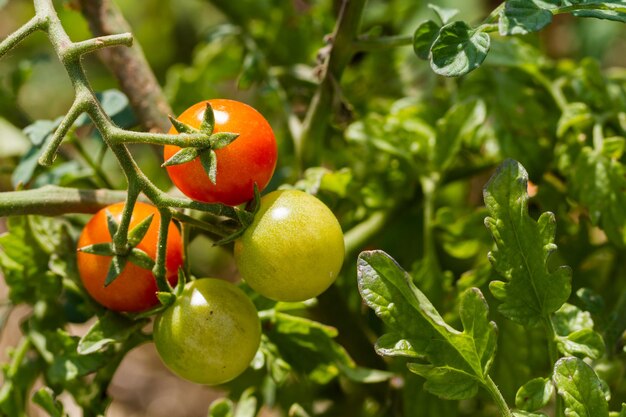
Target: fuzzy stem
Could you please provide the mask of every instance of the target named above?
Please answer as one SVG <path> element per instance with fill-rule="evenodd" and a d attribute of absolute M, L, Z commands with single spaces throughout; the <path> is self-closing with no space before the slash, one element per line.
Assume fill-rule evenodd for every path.
<path fill-rule="evenodd" d="M 502 417 L 513 417 L 512 413 L 500 391 L 490 376 L 487 376 L 485 387 L 489 393 L 496 404 L 499 410 Z"/>
<path fill-rule="evenodd" d="M 47 26 L 47 20 L 38 15 L 36 15 L 14 32 L 12 33 L 0 43 L 0 58 L 1 58 L 19 43 L 37 30 L 45 30 Z"/>
<path fill-rule="evenodd" d="M 88 104 L 88 102 L 77 96 L 68 112 L 55 132 L 51 141 L 45 149 L 39 159 L 39 164 L 46 166 L 52 165 L 56 155 L 59 146 L 76 120 L 85 110 Z"/>
<path fill-rule="evenodd" d="M 164 292 L 171 292 L 172 288 L 167 279 L 166 263 L 167 253 L 167 239 L 172 215 L 169 209 L 165 208 L 166 209 L 159 209 L 161 217 L 159 228 L 157 246 L 157 250 L 155 264 L 152 271 L 156 279 L 158 290 Z"/>

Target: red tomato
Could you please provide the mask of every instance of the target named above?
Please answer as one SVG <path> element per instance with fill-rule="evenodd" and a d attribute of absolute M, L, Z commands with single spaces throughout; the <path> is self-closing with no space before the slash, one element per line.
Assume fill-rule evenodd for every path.
<path fill-rule="evenodd" d="M 111 310 L 132 312 L 143 311 L 158 304 L 158 300 L 156 296 L 157 288 L 155 278 L 151 271 L 128 262 L 120 275 L 109 285 L 105 288 L 104 284 L 112 257 L 84 253 L 79 251 L 77 255 L 78 271 L 84 286 L 87 291 L 97 302 Z M 85 226 L 78 241 L 78 248 L 98 243 L 112 242 L 107 225 L 106 210 L 119 222 L 121 218 L 124 203 L 118 203 L 109 206 L 96 213 Z M 147 253 L 154 260 L 156 256 L 160 215 L 156 207 L 145 203 L 137 202 L 134 208 L 130 224 L 131 229 L 151 214 L 155 214 L 147 232 L 143 239 L 136 247 Z M 172 222 L 168 231 L 166 266 L 167 278 L 171 285 L 175 285 L 177 281 L 177 272 L 182 263 L 182 240 L 178 230 Z"/>
<path fill-rule="evenodd" d="M 187 163 L 166 167 L 170 177 L 176 186 L 186 195 L 195 200 L 211 203 L 217 202 L 233 206 L 245 203 L 254 197 L 254 184 L 256 183 L 260 191 L 264 189 L 272 177 L 276 165 L 277 155 L 277 147 L 275 137 L 267 120 L 253 108 L 241 102 L 224 99 L 207 100 L 212 106 L 215 116 L 215 124 L 214 133 L 223 132 L 239 133 L 239 137 L 232 143 L 223 148 L 216 150 L 217 162 L 216 184 L 212 184 L 201 163 L 199 158 Z M 207 101 L 203 101 L 190 107 L 179 116 L 178 120 L 193 127 L 198 128 L 202 122 Z M 179 147 L 168 145 L 164 147 L 165 161 L 179 151 Z M 173 126 L 169 133 L 178 133 Z"/>

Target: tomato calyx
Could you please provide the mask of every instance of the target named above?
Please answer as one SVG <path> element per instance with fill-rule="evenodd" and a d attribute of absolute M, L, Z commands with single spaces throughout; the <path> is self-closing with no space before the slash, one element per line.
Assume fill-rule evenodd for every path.
<path fill-rule="evenodd" d="M 214 133 L 215 123 L 215 118 L 212 106 L 207 102 L 202 122 L 198 129 L 193 127 L 178 120 L 171 116 L 167 116 L 178 133 L 204 133 L 208 138 L 206 146 L 194 147 L 187 147 L 180 150 L 162 164 L 163 167 L 187 163 L 199 157 L 202 165 L 212 184 L 216 185 L 217 171 L 217 157 L 215 150 L 223 148 L 229 145 L 239 137 L 239 133 L 227 132 L 220 132 Z"/>
<path fill-rule="evenodd" d="M 78 251 L 101 256 L 108 256 L 112 258 L 104 284 L 105 288 L 112 283 L 122 272 L 129 261 L 134 264 L 142 268 L 150 270 L 154 267 L 155 261 L 144 251 L 136 247 L 144 238 L 152 222 L 155 215 L 151 214 L 130 230 L 127 237 L 127 246 L 121 249 L 112 242 L 94 244 L 78 248 Z M 119 224 L 107 209 L 106 214 L 108 231 L 113 241 L 119 228 Z"/>
<path fill-rule="evenodd" d="M 156 294 L 160 304 L 154 307 L 140 313 L 130 314 L 133 320 L 138 320 L 158 314 L 170 307 L 176 300 L 176 299 L 182 295 L 186 284 L 189 280 L 185 272 L 182 268 L 179 268 L 178 273 L 178 280 L 176 285 L 171 292 L 163 291 L 158 291 Z"/>
<path fill-rule="evenodd" d="M 253 222 L 256 215 L 260 207 L 260 201 L 261 199 L 260 192 L 256 183 L 254 185 L 254 198 L 247 203 L 245 210 L 236 210 L 235 213 L 240 224 L 240 228 L 231 234 L 220 240 L 214 243 L 214 246 L 220 246 L 234 241 L 240 237 Z"/>

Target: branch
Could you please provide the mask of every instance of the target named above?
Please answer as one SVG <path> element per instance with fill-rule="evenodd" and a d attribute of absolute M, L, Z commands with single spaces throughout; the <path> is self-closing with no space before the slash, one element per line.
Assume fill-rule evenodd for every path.
<path fill-rule="evenodd" d="M 0 217 L 16 215 L 32 215 L 30 214 L 53 216 L 70 213 L 94 213 L 102 208 L 126 199 L 126 192 L 122 191 L 102 189 L 94 190 L 68 188 L 49 185 L 37 189 L 21 191 L 0 192 Z"/>
<path fill-rule="evenodd" d="M 323 67 L 322 79 L 314 96 L 306 115 L 300 137 L 296 138 L 296 155 L 302 166 L 318 165 L 319 152 L 322 147 L 328 124 L 328 119 L 333 108 L 332 104 L 336 88 L 344 70 L 354 53 L 353 45 L 358 31 L 365 0 L 344 0 L 335 29 L 332 35 L 331 48 L 328 58 Z"/>
<path fill-rule="evenodd" d="M 0 58 L 1 58 L 14 47 L 27 37 L 33 33 L 38 30 L 45 30 L 47 24 L 46 20 L 39 17 L 39 16 L 35 16 L 17 30 L 11 34 L 0 43 Z"/>
<path fill-rule="evenodd" d="M 135 42 L 131 48 L 112 48 L 99 51 L 99 57 L 115 75 L 122 89 L 126 94 L 139 120 L 149 131 L 164 132 L 168 130 L 170 125 L 167 115 L 173 113 L 149 65 L 139 44 Z M 87 20 L 93 34 L 99 36 L 131 31 L 130 26 L 112 0 L 79 0 L 82 13 Z"/>

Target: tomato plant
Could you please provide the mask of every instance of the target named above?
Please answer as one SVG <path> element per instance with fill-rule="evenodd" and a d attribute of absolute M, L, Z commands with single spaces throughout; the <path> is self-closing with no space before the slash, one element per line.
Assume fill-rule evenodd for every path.
<path fill-rule="evenodd" d="M 161 358 L 168 368 L 181 377 L 200 384 L 216 385 L 229 381 L 241 374 L 248 366 L 257 351 L 260 342 L 261 328 L 256 309 L 244 292 L 231 283 L 220 279 L 205 278 L 195 280 L 187 283 L 182 293 L 170 307 L 157 317 L 154 327 L 154 342 Z"/>
<path fill-rule="evenodd" d="M 302 301 L 319 295 L 334 282 L 342 266 L 344 255 L 344 242 L 341 227 L 331 210 L 317 198 L 298 190 L 283 190 L 270 193 L 261 199 L 260 207 L 253 222 L 235 244 L 234 254 L 239 271 L 243 279 L 257 292 L 271 299 L 283 301 Z"/>
<path fill-rule="evenodd" d="M 195 104 L 183 112 L 177 120 L 197 129 L 201 125 L 208 101 L 213 109 L 215 121 L 214 133 L 231 132 L 239 135 L 234 142 L 223 148 L 216 150 L 217 172 L 215 184 L 212 183 L 199 158 L 183 164 L 166 167 L 170 177 L 174 183 L 184 194 L 195 200 L 213 203 L 218 202 L 230 205 L 237 205 L 253 199 L 255 184 L 262 191 L 271 179 L 276 165 L 277 155 L 277 146 L 273 131 L 266 119 L 253 108 L 241 102 L 225 99 L 213 99 Z M 169 145 L 164 147 L 165 160 L 171 158 L 180 148 Z M 173 126 L 169 133 L 178 133 Z"/>
<path fill-rule="evenodd" d="M 88 293 L 99 303 L 112 310 L 133 312 L 145 310 L 156 305 L 158 301 L 156 296 L 157 288 L 154 275 L 151 271 L 128 261 L 121 273 L 109 285 L 105 286 L 105 282 L 112 257 L 87 253 L 79 250 L 77 257 L 78 270 L 83 284 Z M 78 249 L 91 245 L 112 242 L 112 238 L 107 225 L 107 211 L 115 221 L 120 221 L 125 203 L 118 203 L 107 206 L 96 213 L 85 226 L 78 240 Z M 152 215 L 152 220 L 146 234 L 136 247 L 146 253 L 150 258 L 154 259 L 156 255 L 160 215 L 156 207 L 145 203 L 137 202 L 134 208 L 130 223 L 131 228 Z M 178 268 L 182 266 L 182 243 L 179 231 L 172 222 L 168 230 L 166 268 L 168 281 L 174 286 L 177 281 Z"/>

